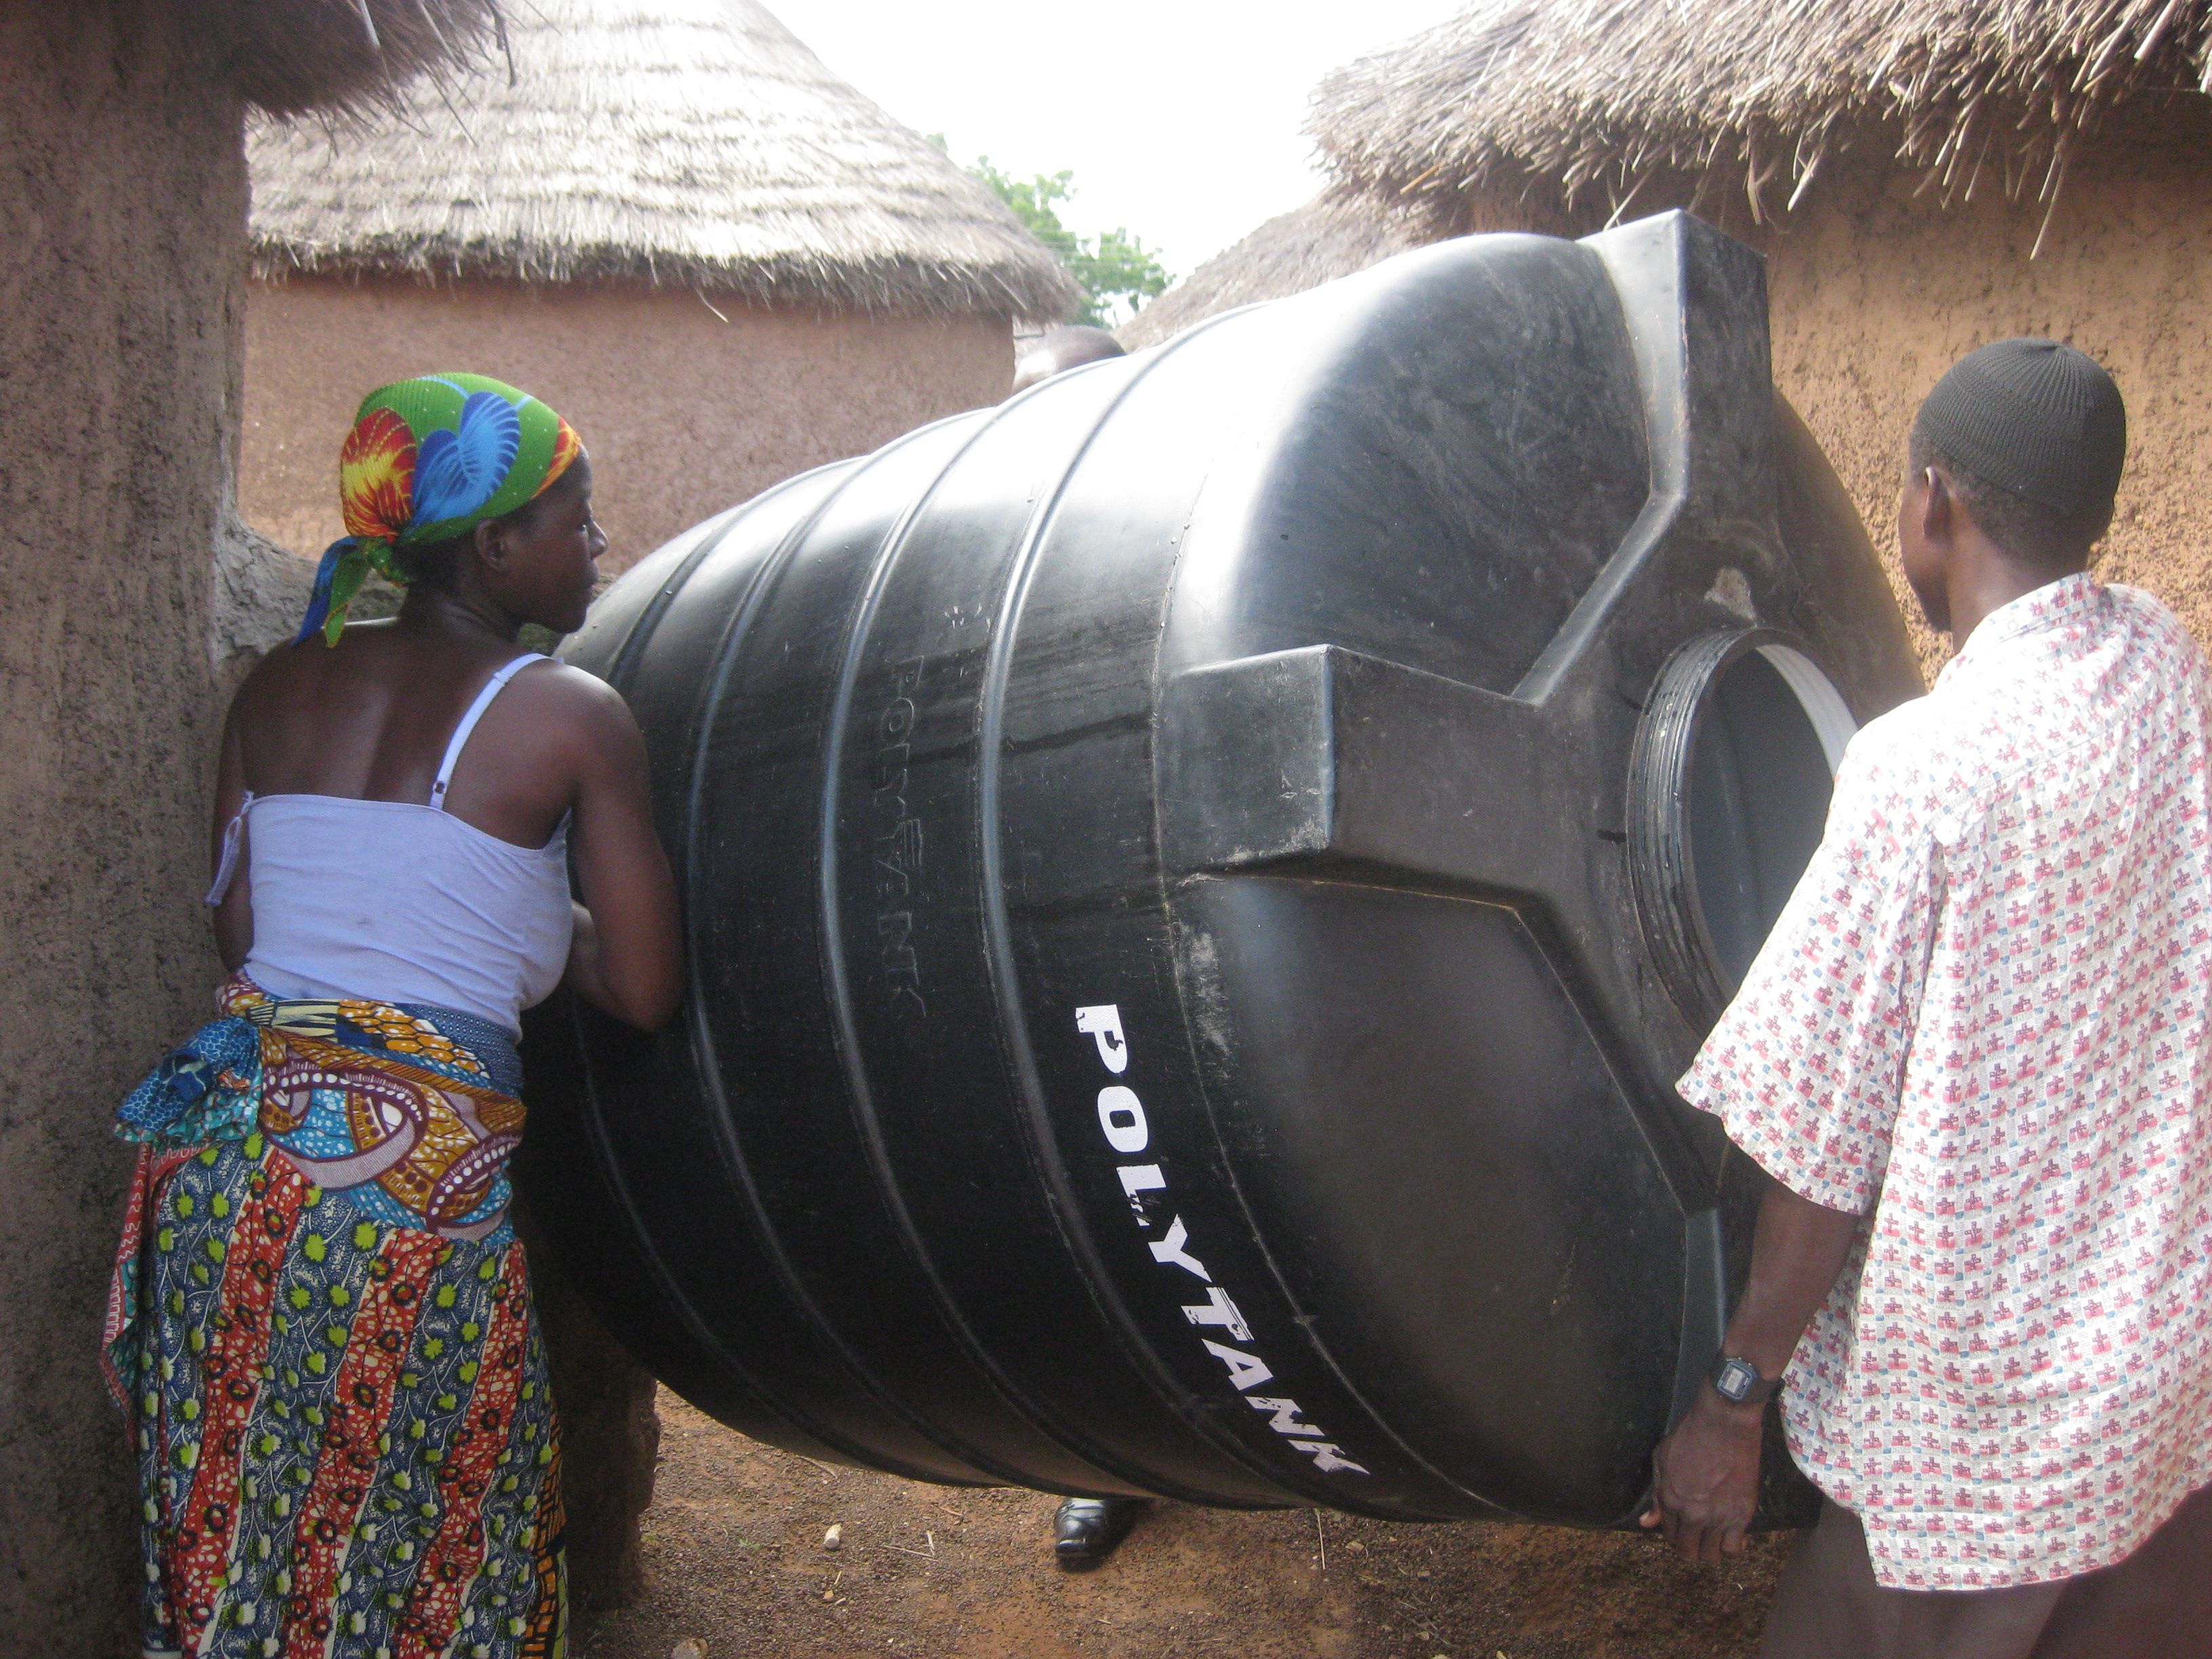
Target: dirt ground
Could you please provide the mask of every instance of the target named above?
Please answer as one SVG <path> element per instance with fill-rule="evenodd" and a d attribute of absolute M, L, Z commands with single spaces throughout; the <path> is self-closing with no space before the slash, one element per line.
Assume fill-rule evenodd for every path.
<path fill-rule="evenodd" d="M 1061 1572 L 1048 1559 L 1053 1498 L 1019 1490 L 945 1489 L 810 1462 L 731 1432 L 662 1391 L 662 1463 L 644 1538 L 651 1589 L 639 1607 L 584 1620 L 573 1650 L 580 1659 L 1173 1659 L 1219 1655 L 1247 1659 L 1701 1659 L 1750 1656 L 1788 1537 L 1755 1540 L 1745 1560 L 1723 1571 L 1686 1567 L 1648 1539 L 1524 1527 L 1395 1525 L 1305 1510 L 1249 1514 L 1158 1505 L 1109 1563 L 1087 1574 Z M 842 1531 L 834 1552 L 823 1543 L 832 1524 Z"/>

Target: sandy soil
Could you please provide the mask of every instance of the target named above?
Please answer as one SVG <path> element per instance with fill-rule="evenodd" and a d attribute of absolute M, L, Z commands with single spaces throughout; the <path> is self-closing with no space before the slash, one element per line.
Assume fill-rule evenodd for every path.
<path fill-rule="evenodd" d="M 1756 1540 L 1747 1559 L 1723 1571 L 1685 1567 L 1646 1538 L 1516 1527 L 1393 1525 L 1304 1510 L 1253 1515 L 1158 1505 L 1109 1562 L 1090 1574 L 1063 1573 L 1048 1560 L 1053 1498 L 1024 1491 L 939 1488 L 815 1462 L 764 1446 L 721 1427 L 662 1392 L 663 1450 L 656 1500 L 645 1522 L 650 1593 L 639 1607 L 583 1620 L 577 1659 L 845 1659 L 863 1655 L 914 1659 L 1182 1659 L 1182 1656 L 1339 1659 L 1681 1659 L 1750 1655 L 1787 1538 Z M 831 1524 L 842 1533 L 835 1552 L 823 1547 Z"/>

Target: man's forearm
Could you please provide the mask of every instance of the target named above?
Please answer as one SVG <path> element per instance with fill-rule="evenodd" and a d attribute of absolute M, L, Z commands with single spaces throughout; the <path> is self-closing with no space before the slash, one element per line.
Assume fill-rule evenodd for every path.
<path fill-rule="evenodd" d="M 1851 1252 L 1863 1221 L 1860 1216 L 1817 1205 L 1777 1182 L 1769 1184 L 1759 1210 L 1747 1283 L 1726 1332 L 1723 1352 L 1751 1362 L 1764 1376 L 1781 1374 L 1813 1316 L 1826 1299 Z"/>

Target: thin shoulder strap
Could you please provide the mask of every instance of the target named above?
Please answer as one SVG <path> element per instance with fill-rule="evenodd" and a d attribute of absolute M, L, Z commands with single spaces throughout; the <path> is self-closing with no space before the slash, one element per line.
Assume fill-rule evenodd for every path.
<path fill-rule="evenodd" d="M 234 878 L 240 851 L 240 838 L 247 814 L 256 798 L 252 790 L 246 790 L 238 810 L 225 829 L 217 869 L 204 902 L 210 908 L 218 907 L 224 902 Z"/>
<path fill-rule="evenodd" d="M 428 804 L 434 809 L 441 811 L 455 765 L 480 718 L 513 677 L 530 663 L 544 659 L 542 653 L 526 653 L 503 665 L 489 679 L 456 726 L 443 757 Z"/>

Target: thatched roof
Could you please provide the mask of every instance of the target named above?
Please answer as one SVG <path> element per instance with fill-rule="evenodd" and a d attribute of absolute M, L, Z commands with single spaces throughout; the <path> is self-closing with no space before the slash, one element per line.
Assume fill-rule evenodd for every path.
<path fill-rule="evenodd" d="M 229 80 L 248 103 L 279 117 L 312 111 L 341 116 L 392 106 L 410 82 L 453 74 L 478 59 L 501 25 L 497 0 L 195 0 L 222 40 Z"/>
<path fill-rule="evenodd" d="M 1317 94 L 1313 128 L 1341 185 L 1394 198 L 1457 196 L 1480 187 L 1542 180 L 1570 198 L 1598 195 L 1619 204 L 1652 174 L 1747 187 L 1755 215 L 1796 199 L 1824 160 L 1850 141 L 1872 143 L 1929 173 L 1948 193 L 1989 186 L 2051 196 L 2073 145 L 2119 103 L 2154 89 L 2206 88 L 2211 0 L 1478 0 L 1457 18 L 1328 77 Z"/>
<path fill-rule="evenodd" d="M 1352 274 L 1430 240 L 1415 216 L 1372 200 L 1335 201 L 1325 198 L 1267 222 L 1143 307 L 1132 319 L 1115 332 L 1123 345 L 1132 350 L 1159 343 L 1197 322 L 1224 310 L 1299 293 L 1339 276 Z"/>
<path fill-rule="evenodd" d="M 1067 272 L 981 184 L 836 76 L 754 0 L 508 0 L 507 26 L 513 67 L 416 100 L 409 120 L 366 135 L 261 125 L 248 136 L 253 186 L 252 250 L 257 274 L 392 272 L 544 282 L 641 281 L 758 300 L 906 313 L 976 313 L 1057 319 L 1079 297 Z"/>

